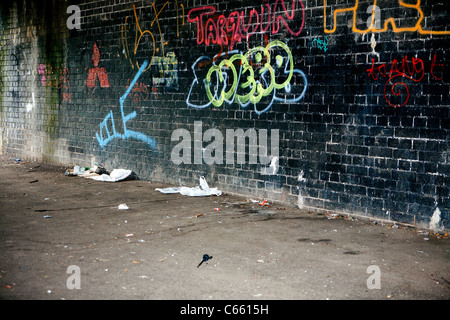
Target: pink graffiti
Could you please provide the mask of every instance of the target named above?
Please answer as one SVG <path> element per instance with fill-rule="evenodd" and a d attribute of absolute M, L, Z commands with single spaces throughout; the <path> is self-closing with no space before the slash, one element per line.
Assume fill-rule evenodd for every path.
<path fill-rule="evenodd" d="M 46 81 L 45 72 L 46 68 L 44 64 L 40 64 L 39 66 L 38 73 L 41 74 L 42 74 L 41 80 L 41 84 L 44 86 L 46 85 Z"/>
<path fill-rule="evenodd" d="M 69 76 L 69 72 L 68 68 L 51 67 L 51 65 L 47 65 L 40 63 L 38 69 L 38 74 L 42 75 L 41 79 L 40 79 L 42 86 L 54 88 L 62 90 L 63 101 L 72 102 L 71 93 L 65 92 L 70 89 Z"/>
<path fill-rule="evenodd" d="M 267 3 L 262 4 L 259 12 L 254 8 L 248 12 L 247 23 L 245 20 L 245 15 L 244 11 L 233 11 L 226 18 L 223 14 L 217 15 L 215 6 L 204 6 L 191 9 L 188 14 L 188 21 L 192 23 L 196 23 L 197 29 L 197 43 L 207 45 L 211 44 L 225 45 L 229 45 L 229 50 L 233 50 L 234 44 L 249 38 L 252 34 L 259 33 L 265 33 L 271 31 L 272 34 L 277 34 L 280 30 L 280 22 L 291 35 L 298 36 L 303 29 L 305 17 L 305 9 L 302 0 L 292 0 L 291 8 L 287 9 L 284 0 L 276 0 L 272 5 L 266 0 Z M 296 20 L 299 12 L 301 12 L 301 27 L 297 30 L 292 30 L 288 22 Z"/>
<path fill-rule="evenodd" d="M 68 89 L 70 88 L 69 77 L 69 70 L 66 68 L 53 67 L 50 65 L 45 65 L 41 63 L 38 68 L 38 73 L 42 75 L 41 80 L 41 84 L 44 86 L 51 87 L 59 89 L 63 88 Z"/>

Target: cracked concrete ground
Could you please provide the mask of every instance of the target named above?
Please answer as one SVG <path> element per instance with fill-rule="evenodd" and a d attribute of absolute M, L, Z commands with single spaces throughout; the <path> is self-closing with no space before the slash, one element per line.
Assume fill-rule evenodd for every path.
<path fill-rule="evenodd" d="M 403 226 L 392 228 L 392 224 L 323 214 L 272 203 L 262 206 L 245 198 L 225 194 L 208 197 L 189 197 L 178 194 L 162 194 L 154 189 L 164 185 L 138 180 L 105 183 L 79 177 L 64 176 L 65 169 L 34 162 L 18 162 L 2 156 L 0 163 L 2 177 L 0 184 L 0 299 L 172 299 L 216 300 L 221 299 L 264 300 L 307 299 L 431 299 L 448 300 L 450 296 L 449 240 L 445 235 Z M 214 258 L 197 267 L 205 253 Z M 117 209 L 122 202 L 129 206 L 128 210 Z"/>

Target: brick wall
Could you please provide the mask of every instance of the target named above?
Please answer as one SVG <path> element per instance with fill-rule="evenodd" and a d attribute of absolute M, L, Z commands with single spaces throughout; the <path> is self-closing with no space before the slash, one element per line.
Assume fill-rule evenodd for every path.
<path fill-rule="evenodd" d="M 194 186 L 203 174 L 209 183 L 225 191 L 280 201 L 308 209 L 321 209 L 426 225 L 437 207 L 441 213 L 441 224 L 449 228 L 449 75 L 448 71 L 449 7 L 444 1 L 347 0 L 177 1 L 23 1 L 1 4 L 0 99 L 0 152 L 7 156 L 67 165 L 101 162 L 108 168 L 130 168 L 143 179 Z"/>

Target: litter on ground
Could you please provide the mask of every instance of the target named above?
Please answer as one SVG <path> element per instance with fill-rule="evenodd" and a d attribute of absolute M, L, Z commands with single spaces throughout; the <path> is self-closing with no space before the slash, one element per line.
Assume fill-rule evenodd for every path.
<path fill-rule="evenodd" d="M 203 262 L 207 262 L 209 260 L 213 258 L 214 257 L 207 255 L 209 254 L 204 254 L 203 257 L 202 261 L 198 264 L 197 268 L 201 267 L 199 266 L 202 265 Z"/>
<path fill-rule="evenodd" d="M 124 180 L 130 178 L 134 176 L 132 170 L 122 169 L 113 169 L 110 173 L 103 167 L 99 164 L 95 163 L 95 166 L 91 168 L 87 167 L 81 167 L 77 165 L 72 169 L 68 169 L 64 172 L 66 176 L 78 176 L 92 179 L 97 181 L 110 182 L 116 182 Z"/>
<path fill-rule="evenodd" d="M 124 180 L 130 177 L 132 173 L 132 170 L 120 169 L 115 169 L 108 175 L 109 174 L 105 174 L 99 175 L 86 177 L 94 180 L 108 182 L 116 182 Z"/>
<path fill-rule="evenodd" d="M 252 203 L 262 205 L 260 206 L 269 205 L 269 202 L 266 200 L 261 201 L 252 199 L 251 198 L 249 199 Z"/>
<path fill-rule="evenodd" d="M 192 187 L 182 187 L 156 188 L 155 190 L 165 194 L 178 193 L 188 196 L 207 196 L 214 195 L 219 196 L 223 193 L 222 192 L 216 188 L 210 188 L 207 183 L 204 177 L 200 177 L 200 185 L 196 187 L 190 188 Z"/>

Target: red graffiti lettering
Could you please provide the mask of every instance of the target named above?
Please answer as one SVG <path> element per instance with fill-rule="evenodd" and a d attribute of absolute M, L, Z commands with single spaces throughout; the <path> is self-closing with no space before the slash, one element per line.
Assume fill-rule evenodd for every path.
<path fill-rule="evenodd" d="M 215 14 L 217 9 L 213 6 L 205 6 L 191 9 L 188 14 L 188 21 L 196 24 L 197 30 L 197 44 L 203 44 L 208 45 L 213 44 L 222 45 L 229 45 L 229 50 L 233 50 L 235 44 L 247 39 L 252 35 L 256 33 L 266 33 L 271 29 L 271 34 L 276 34 L 280 32 L 280 24 L 293 36 L 298 36 L 301 32 L 303 28 L 305 18 L 304 5 L 301 0 L 292 0 L 290 9 L 287 9 L 284 0 L 275 0 L 275 4 L 266 3 L 261 5 L 260 12 L 253 8 L 248 13 L 245 19 L 245 11 L 233 11 L 227 17 Z M 301 24 L 298 30 L 292 30 L 290 22 L 298 19 L 299 14 L 301 17 Z"/>
<path fill-rule="evenodd" d="M 138 83 L 137 81 L 131 91 L 132 101 L 140 105 L 142 100 L 143 101 L 147 101 L 149 97 L 149 93 L 147 85 L 143 83 Z M 129 89 L 130 79 L 128 79 L 128 84 L 126 88 Z"/>
<path fill-rule="evenodd" d="M 436 64 L 436 55 L 434 55 L 432 62 L 431 69 L 430 74 L 431 72 L 432 77 L 437 80 L 442 80 L 442 78 L 439 78 L 434 75 L 434 70 L 435 66 L 439 66 L 443 67 L 443 64 Z"/>
<path fill-rule="evenodd" d="M 388 77 L 387 81 L 384 88 L 384 93 L 385 99 L 390 106 L 399 107 L 407 104 L 409 100 L 409 86 L 403 82 L 406 78 L 414 82 L 419 82 L 425 77 L 425 67 L 422 59 L 413 57 L 409 63 L 407 55 L 402 60 L 399 67 L 399 61 L 395 59 L 391 62 L 390 71 L 387 73 L 388 64 L 382 64 L 376 67 L 375 64 L 374 59 L 372 59 L 372 64 L 370 69 L 367 69 L 368 74 L 373 80 L 377 80 L 381 77 L 385 78 Z M 430 73 L 433 78 L 440 81 L 442 79 L 437 77 L 433 74 L 435 66 L 444 66 L 441 64 L 436 64 L 436 55 L 434 55 L 431 65 Z M 390 96 L 391 93 L 394 97 L 401 96 L 403 90 L 404 94 L 404 97 L 402 101 L 398 102 L 392 102 Z M 389 84 L 392 84 L 389 91 Z M 402 78 L 401 80 L 397 81 L 398 78 Z"/>

